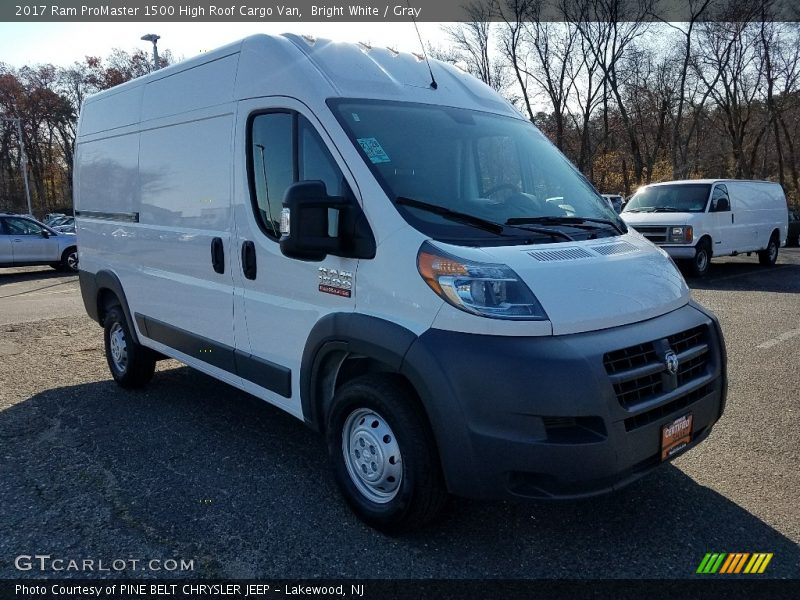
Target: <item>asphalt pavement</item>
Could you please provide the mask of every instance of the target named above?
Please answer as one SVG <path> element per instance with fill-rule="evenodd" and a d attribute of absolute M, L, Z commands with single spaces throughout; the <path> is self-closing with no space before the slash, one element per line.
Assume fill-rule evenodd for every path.
<path fill-rule="evenodd" d="M 240 578 L 311 577 L 386 578 L 692 577 L 705 552 L 774 552 L 764 577 L 800 578 L 800 260 L 800 249 L 782 249 L 777 267 L 766 269 L 746 257 L 715 260 L 708 280 L 690 281 L 694 298 L 719 315 L 728 345 L 730 387 L 727 411 L 706 442 L 623 490 L 590 500 L 562 502 L 479 502 L 453 498 L 440 522 L 424 530 L 389 538 L 361 524 L 343 503 L 330 474 L 322 439 L 294 418 L 250 396 L 169 360 L 160 363 L 152 385 L 140 392 L 124 391 L 112 382 L 102 352 L 102 330 L 84 314 L 74 277 L 33 269 L 0 271 L 0 577 L 88 576 Z M 19 571 L 13 563 L 19 555 L 47 554 L 56 559 L 127 560 L 124 572 Z M 191 571 L 146 566 L 151 559 L 193 561 Z"/>

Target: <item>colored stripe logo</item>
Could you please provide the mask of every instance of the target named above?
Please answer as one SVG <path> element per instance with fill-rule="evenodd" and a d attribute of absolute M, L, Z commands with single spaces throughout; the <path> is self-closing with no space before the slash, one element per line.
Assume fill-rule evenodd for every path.
<path fill-rule="evenodd" d="M 773 553 L 706 553 L 696 571 L 697 574 L 759 574 L 764 573 L 773 556 Z"/>

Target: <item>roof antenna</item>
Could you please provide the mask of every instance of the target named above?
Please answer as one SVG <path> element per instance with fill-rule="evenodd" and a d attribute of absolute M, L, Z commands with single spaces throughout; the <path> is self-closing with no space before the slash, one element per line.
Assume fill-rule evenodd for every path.
<path fill-rule="evenodd" d="M 431 67 L 417 23 L 413 13 L 410 6 L 410 0 L 406 0 L 407 5 L 409 9 L 409 12 L 420 42 L 422 53 L 428 67 L 431 79 L 430 87 L 435 90 L 439 87 L 434 77 Z"/>

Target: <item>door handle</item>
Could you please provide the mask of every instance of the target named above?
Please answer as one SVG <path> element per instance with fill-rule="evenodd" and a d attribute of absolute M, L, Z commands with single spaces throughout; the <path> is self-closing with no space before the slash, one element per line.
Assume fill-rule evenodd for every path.
<path fill-rule="evenodd" d="M 242 244 L 242 266 L 244 275 L 247 279 L 254 280 L 257 274 L 257 267 L 255 247 L 254 242 L 250 241 L 244 241 Z"/>
<path fill-rule="evenodd" d="M 12 239 L 13 243 L 20 243 L 24 240 L 20 239 Z"/>
<path fill-rule="evenodd" d="M 224 247 L 222 239 L 218 237 L 214 237 L 211 242 L 211 258 L 214 271 L 219 274 L 224 274 Z"/>
<path fill-rule="evenodd" d="M 735 214 L 731 213 L 731 222 L 734 223 L 734 215 Z"/>

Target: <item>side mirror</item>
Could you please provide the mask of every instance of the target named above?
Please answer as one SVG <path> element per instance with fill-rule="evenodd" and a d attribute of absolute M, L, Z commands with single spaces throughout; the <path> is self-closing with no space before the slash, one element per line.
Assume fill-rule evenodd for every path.
<path fill-rule="evenodd" d="M 41 236 L 46 239 L 50 237 L 50 235 L 51 235 L 49 231 L 45 229 L 42 229 L 41 232 Z"/>
<path fill-rule="evenodd" d="M 328 195 L 323 181 L 303 181 L 291 185 L 285 192 L 281 217 L 281 237 L 279 241 L 281 251 L 286 257 L 309 261 L 321 261 L 329 254 L 353 258 L 373 258 L 376 251 L 374 237 L 361 209 L 356 202 L 348 198 Z"/>

